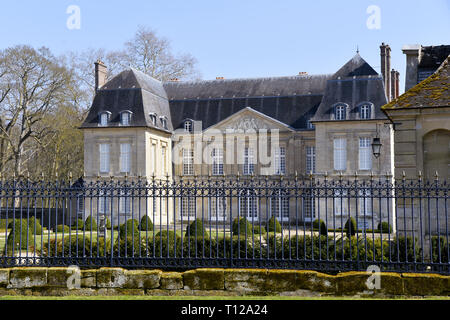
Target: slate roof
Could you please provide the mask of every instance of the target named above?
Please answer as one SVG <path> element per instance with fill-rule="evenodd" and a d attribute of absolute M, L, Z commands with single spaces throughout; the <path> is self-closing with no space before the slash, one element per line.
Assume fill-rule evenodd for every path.
<path fill-rule="evenodd" d="M 99 114 L 105 110 L 111 113 L 110 120 L 107 127 L 120 127 L 120 113 L 126 110 L 130 110 L 132 115 L 129 127 L 152 127 L 160 130 L 169 131 L 173 130 L 171 123 L 169 104 L 166 93 L 161 82 L 135 69 L 130 69 L 122 72 L 116 76 L 99 89 L 97 92 L 89 112 L 81 128 L 95 128 L 99 127 L 98 122 Z M 167 117 L 168 130 L 164 129 L 159 118 L 161 116 Z M 153 125 L 150 118 L 150 113 L 157 113 L 157 119 L 156 126 Z"/>
<path fill-rule="evenodd" d="M 387 104 L 382 107 L 383 110 L 413 108 L 438 107 L 446 107 L 450 106 L 450 55 L 448 55 L 439 68 L 429 77 L 407 91 L 396 99 Z"/>
<path fill-rule="evenodd" d="M 344 103 L 349 106 L 347 120 L 356 120 L 359 113 L 359 106 L 361 103 L 368 102 L 372 103 L 374 107 L 374 115 L 372 119 L 385 119 L 386 117 L 380 108 L 387 102 L 383 81 L 381 76 L 357 53 L 353 58 L 348 61 L 344 66 L 333 75 L 332 79 L 328 80 L 325 93 L 317 112 L 312 120 L 315 121 L 343 121 L 341 120 L 332 120 L 332 113 L 334 113 L 334 106 L 338 103 Z"/>
<path fill-rule="evenodd" d="M 446 59 L 450 53 L 450 45 L 441 45 L 439 46 L 423 46 L 421 50 L 421 56 L 420 61 L 418 67 L 420 69 L 437 69 Z"/>

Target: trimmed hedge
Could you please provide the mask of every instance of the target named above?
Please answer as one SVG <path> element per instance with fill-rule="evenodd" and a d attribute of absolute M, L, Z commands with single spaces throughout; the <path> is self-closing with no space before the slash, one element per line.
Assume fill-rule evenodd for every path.
<path fill-rule="evenodd" d="M 139 238 L 140 233 L 138 228 L 139 224 L 139 222 L 135 219 L 130 219 L 125 222 L 127 223 L 122 224 L 119 229 L 120 237 L 121 238 L 129 237 L 133 237 L 133 233 L 134 234 L 134 238 Z"/>
<path fill-rule="evenodd" d="M 233 221 L 232 226 L 232 230 L 233 236 L 238 236 L 236 235 L 245 236 L 245 235 L 250 236 L 252 233 L 252 224 L 244 217 L 239 217 L 241 218 L 236 217 Z"/>
<path fill-rule="evenodd" d="M 268 231 L 271 232 L 281 233 L 282 232 L 282 228 L 280 222 L 275 218 L 277 217 L 273 216 L 269 219 L 268 224 Z"/>
<path fill-rule="evenodd" d="M 90 216 L 86 218 L 84 225 L 84 229 L 86 230 L 93 231 L 97 231 L 98 227 L 97 223 L 95 219 L 95 218 L 90 215 Z"/>
<path fill-rule="evenodd" d="M 203 225 L 203 221 L 200 219 L 196 219 L 189 225 L 186 227 L 186 231 L 185 236 L 188 237 L 192 236 L 203 237 L 209 237 L 209 235 Z"/>
<path fill-rule="evenodd" d="M 262 225 L 260 226 L 255 224 L 254 226 L 253 224 L 253 233 L 256 234 L 261 234 L 263 235 L 267 233 L 266 228 Z"/>
<path fill-rule="evenodd" d="M 320 219 L 317 219 L 313 221 L 313 229 L 318 229 L 321 235 L 327 235 L 328 231 L 326 225 L 324 221 Z"/>
<path fill-rule="evenodd" d="M 42 228 L 39 223 L 39 219 L 29 219 L 31 220 L 23 219 L 15 219 L 11 224 L 11 230 L 8 236 L 7 240 L 5 244 L 4 253 L 11 255 L 14 247 L 14 250 L 25 249 L 31 250 L 34 245 L 34 236 L 42 234 Z"/>
<path fill-rule="evenodd" d="M 62 232 L 66 233 L 70 233 L 70 227 L 66 225 L 59 225 L 56 227 L 56 231 L 59 233 L 63 233 Z"/>
<path fill-rule="evenodd" d="M 392 233 L 392 227 L 388 222 L 384 221 L 379 223 L 377 229 L 384 233 Z"/>
<path fill-rule="evenodd" d="M 84 221 L 82 219 L 78 219 L 73 223 L 72 224 L 71 229 L 74 230 L 83 230 L 84 226 Z"/>
<path fill-rule="evenodd" d="M 356 234 L 357 229 L 356 226 L 356 222 L 355 218 L 351 217 L 350 217 L 345 224 L 345 230 L 347 237 L 350 237 Z"/>
<path fill-rule="evenodd" d="M 148 215 L 144 215 L 141 219 L 140 223 L 139 228 L 141 231 L 153 231 L 154 229 L 153 223 Z"/>

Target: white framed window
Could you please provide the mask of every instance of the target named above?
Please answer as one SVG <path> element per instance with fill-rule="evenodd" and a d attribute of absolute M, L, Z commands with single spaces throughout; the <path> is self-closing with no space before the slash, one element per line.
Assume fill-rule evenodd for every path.
<path fill-rule="evenodd" d="M 77 194 L 77 215 L 81 217 L 85 216 L 84 215 L 84 207 L 85 201 L 84 196 L 83 194 L 79 194 L 78 196 Z"/>
<path fill-rule="evenodd" d="M 243 174 L 245 175 L 249 175 L 254 174 L 254 166 L 255 168 L 254 159 L 254 152 L 253 148 L 248 148 L 247 146 L 244 150 L 244 154 L 243 169 Z"/>
<path fill-rule="evenodd" d="M 361 189 L 363 190 L 359 190 L 359 200 L 358 198 L 359 204 L 359 215 L 364 216 L 372 216 L 373 212 L 372 207 L 372 195 L 370 189 Z"/>
<path fill-rule="evenodd" d="M 164 129 L 168 129 L 167 121 L 167 117 L 163 116 L 160 117 L 161 124 Z"/>
<path fill-rule="evenodd" d="M 167 169 L 166 149 L 166 148 L 167 147 L 163 146 L 161 148 L 161 164 L 162 174 L 163 176 L 167 174 L 168 174 Z"/>
<path fill-rule="evenodd" d="M 181 205 L 181 217 L 183 220 L 188 218 L 190 219 L 191 218 L 195 219 L 195 197 L 192 197 L 186 196 L 182 198 Z"/>
<path fill-rule="evenodd" d="M 306 172 L 308 173 L 313 172 L 311 173 L 315 173 L 315 147 L 313 146 L 307 146 L 306 149 Z"/>
<path fill-rule="evenodd" d="M 130 173 L 131 161 L 131 144 L 127 143 L 124 143 L 120 144 L 120 172 L 125 173 Z"/>
<path fill-rule="evenodd" d="M 150 120 L 153 126 L 156 126 L 157 122 L 156 124 L 157 120 L 157 114 L 155 113 L 151 113 L 149 114 Z"/>
<path fill-rule="evenodd" d="M 210 202 L 210 220 L 214 221 L 215 220 L 222 220 L 226 218 L 227 198 L 222 196 L 214 196 L 209 198 Z"/>
<path fill-rule="evenodd" d="M 275 174 L 279 174 L 279 175 L 287 173 L 286 172 L 286 151 L 285 147 L 280 147 L 275 150 Z"/>
<path fill-rule="evenodd" d="M 346 106 L 344 105 L 338 105 L 336 106 L 335 107 L 335 120 L 345 120 L 346 118 Z"/>
<path fill-rule="evenodd" d="M 223 149 L 218 148 L 214 148 L 212 151 L 212 174 L 215 175 L 222 175 L 224 171 L 223 170 Z"/>
<path fill-rule="evenodd" d="M 99 126 L 106 126 L 108 125 L 109 117 L 109 113 L 107 112 L 103 112 L 99 114 Z"/>
<path fill-rule="evenodd" d="M 183 149 L 182 153 L 183 153 L 182 157 L 183 155 L 182 169 L 183 175 L 193 175 L 194 173 L 194 154 L 193 149 Z"/>
<path fill-rule="evenodd" d="M 289 197 L 285 195 L 284 196 L 281 190 L 277 191 L 275 196 L 271 197 L 271 215 L 276 217 L 278 220 L 283 221 L 288 221 L 289 219 Z"/>
<path fill-rule="evenodd" d="M 334 213 L 336 216 L 347 215 L 348 213 L 348 207 L 347 190 L 335 190 L 334 195 Z"/>
<path fill-rule="evenodd" d="M 193 130 L 193 122 L 190 120 L 186 120 L 184 123 L 184 128 L 185 132 L 191 133 Z"/>
<path fill-rule="evenodd" d="M 315 218 L 315 202 L 314 198 L 310 195 L 309 194 L 303 198 L 303 218 L 305 222 L 310 222 L 314 220 Z"/>
<path fill-rule="evenodd" d="M 334 170 L 346 170 L 347 155 L 346 152 L 346 139 L 344 138 L 338 138 L 334 139 Z"/>
<path fill-rule="evenodd" d="M 123 214 L 127 214 L 131 213 L 131 195 L 129 191 L 130 190 L 123 189 L 121 191 L 120 189 L 119 208 L 119 212 Z"/>
<path fill-rule="evenodd" d="M 111 145 L 102 143 L 103 144 L 99 144 L 100 164 L 100 172 L 103 173 L 109 173 L 110 171 L 110 146 Z"/>
<path fill-rule="evenodd" d="M 371 143 L 371 139 L 367 137 L 361 137 L 363 138 L 359 138 L 359 169 L 362 170 L 371 170 L 372 168 L 372 156 Z"/>
<path fill-rule="evenodd" d="M 360 119 L 370 119 L 371 117 L 371 105 L 369 104 L 362 104 L 360 107 Z"/>
<path fill-rule="evenodd" d="M 98 208 L 98 212 L 102 214 L 104 214 L 109 213 L 110 209 L 110 197 L 107 196 L 105 191 L 103 189 L 99 191 Z"/>
<path fill-rule="evenodd" d="M 239 199 L 239 216 L 245 216 L 249 222 L 252 222 L 257 221 L 258 217 L 258 198 L 257 198 L 254 190 L 253 190 L 247 189 L 249 190 L 243 190 L 240 192 Z"/>
<path fill-rule="evenodd" d="M 130 125 L 131 117 L 131 112 L 129 111 L 123 111 L 125 112 L 121 112 L 120 117 L 120 124 L 123 126 L 128 126 Z"/>
<path fill-rule="evenodd" d="M 150 152 L 151 162 L 152 168 L 151 168 L 153 176 L 157 174 L 157 158 L 156 147 L 157 149 L 156 143 L 152 141 L 151 143 Z"/>

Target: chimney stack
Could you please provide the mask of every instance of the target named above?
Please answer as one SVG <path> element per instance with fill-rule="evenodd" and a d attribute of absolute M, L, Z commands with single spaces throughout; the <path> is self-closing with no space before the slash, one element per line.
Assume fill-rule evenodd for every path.
<path fill-rule="evenodd" d="M 404 45 L 402 48 L 403 53 L 406 55 L 406 62 L 405 85 L 405 91 L 409 90 L 411 87 L 415 86 L 418 82 L 418 65 L 420 61 L 421 49 L 421 45 L 416 44 L 412 45 Z"/>
<path fill-rule="evenodd" d="M 391 100 L 393 100 L 397 98 L 397 94 L 396 87 L 397 81 L 396 77 L 397 73 L 393 68 L 390 73 L 391 79 Z"/>
<path fill-rule="evenodd" d="M 95 90 L 97 93 L 97 90 L 101 88 L 107 81 L 107 68 L 105 64 L 100 60 L 97 60 L 95 63 Z"/>
<path fill-rule="evenodd" d="M 390 55 L 391 49 L 388 45 L 383 42 L 380 47 L 381 67 L 381 72 L 383 79 L 385 91 L 388 102 L 391 100 L 391 83 L 390 62 Z"/>
<path fill-rule="evenodd" d="M 400 74 L 397 70 L 396 73 L 396 87 L 395 85 L 396 91 L 396 98 L 398 98 L 400 94 L 399 95 L 399 91 L 400 93 L 399 88 Z"/>

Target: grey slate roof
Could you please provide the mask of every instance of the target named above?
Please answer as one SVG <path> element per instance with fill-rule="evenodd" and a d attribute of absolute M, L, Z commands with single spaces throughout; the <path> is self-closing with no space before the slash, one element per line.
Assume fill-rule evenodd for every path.
<path fill-rule="evenodd" d="M 352 59 L 347 62 L 344 66 L 333 75 L 332 79 L 328 80 L 325 92 L 322 101 L 312 121 L 332 121 L 332 115 L 334 112 L 334 106 L 338 103 L 344 103 L 349 106 L 347 116 L 347 120 L 353 120 L 358 119 L 359 105 L 364 102 L 371 102 L 374 106 L 374 119 L 386 119 L 385 115 L 381 110 L 381 106 L 387 103 L 382 77 L 378 75 L 372 67 L 357 53 Z"/>
<path fill-rule="evenodd" d="M 431 69 L 436 70 L 446 59 L 450 53 L 450 45 L 442 45 L 438 46 L 423 46 L 421 50 L 421 56 L 420 61 L 418 67 L 420 69 Z"/>
<path fill-rule="evenodd" d="M 122 72 L 108 82 L 98 90 L 88 115 L 81 127 L 82 128 L 94 128 L 98 127 L 99 112 L 107 111 L 111 113 L 110 120 L 107 127 L 118 127 L 120 124 L 120 113 L 129 109 L 132 113 L 130 127 L 153 127 L 159 129 L 164 130 L 159 117 L 163 116 L 167 117 L 168 131 L 172 131 L 170 112 L 166 93 L 161 82 L 141 72 L 134 69 L 130 69 Z M 150 119 L 150 113 L 157 113 L 157 119 L 156 126 L 153 125 Z"/>

